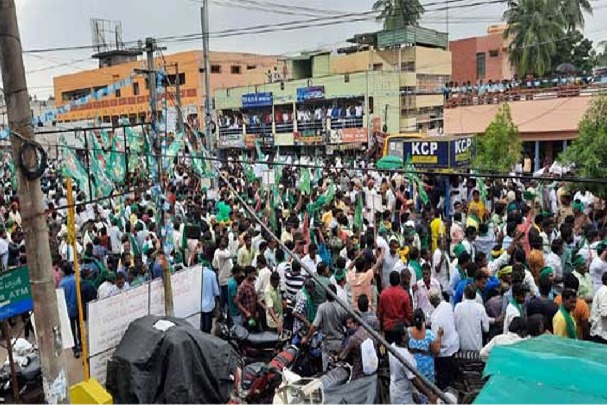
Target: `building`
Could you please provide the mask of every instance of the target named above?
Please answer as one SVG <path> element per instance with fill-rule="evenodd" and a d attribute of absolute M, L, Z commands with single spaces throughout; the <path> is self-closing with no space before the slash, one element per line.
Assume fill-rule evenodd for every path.
<path fill-rule="evenodd" d="M 311 146 L 324 152 L 318 145 L 327 145 L 329 153 L 337 148 L 358 147 L 372 143 L 372 134 L 399 133 L 438 130 L 443 126 L 443 100 L 442 89 L 451 76 L 451 54 L 447 49 L 447 34 L 418 27 L 408 27 L 403 29 L 359 35 L 349 41 L 353 46 L 333 52 L 316 52 L 285 59 L 281 80 L 257 86 L 238 86 L 216 90 L 215 99 L 219 132 L 217 142 L 218 148 L 254 147 L 256 141 L 267 147 Z"/>
<path fill-rule="evenodd" d="M 100 123 L 111 123 L 116 126 L 120 118 L 128 118 L 131 123 L 143 122 L 150 113 L 147 78 L 144 74 L 135 76 L 132 86 L 120 89 L 100 100 L 73 107 L 69 112 L 58 116 L 58 122 L 62 123 L 80 121 L 95 120 Z M 203 53 L 199 51 L 189 51 L 167 55 L 163 58 L 155 58 L 155 67 L 165 70 L 169 84 L 174 84 L 179 77 L 182 110 L 191 124 L 202 122 L 205 93 Z M 134 74 L 135 69 L 147 69 L 146 60 L 132 60 L 128 58 L 113 58 L 113 63 L 100 63 L 100 68 L 57 77 L 54 78 L 54 91 L 57 108 L 74 100 L 93 93 L 94 91 L 126 78 Z M 262 84 L 267 80 L 267 72 L 275 68 L 277 64 L 277 56 L 227 52 L 211 52 L 211 94 L 217 89 L 235 86 Z M 168 88 L 168 106 L 174 110 L 175 88 Z M 159 118 L 163 116 L 161 96 L 158 103 Z"/>
<path fill-rule="evenodd" d="M 504 79 L 511 79 L 515 73 L 510 64 L 507 52 L 508 42 L 503 36 L 504 32 L 507 27 L 506 25 L 493 25 L 488 27 L 487 31 L 487 35 L 456 40 L 449 42 L 449 48 L 452 53 L 452 81 L 460 84 L 469 82 L 473 84 L 477 83 L 482 80 L 485 83 L 489 81 L 501 81 Z"/>

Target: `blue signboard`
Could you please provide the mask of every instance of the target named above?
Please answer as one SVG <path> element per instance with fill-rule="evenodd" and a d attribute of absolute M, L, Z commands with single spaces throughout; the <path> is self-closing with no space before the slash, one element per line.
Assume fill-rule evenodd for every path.
<path fill-rule="evenodd" d="M 29 271 L 27 267 L 22 267 L 0 274 L 0 321 L 32 310 L 33 308 L 33 301 L 29 276 Z"/>
<path fill-rule="evenodd" d="M 261 93 L 251 93 L 242 95 L 242 107 L 246 108 L 265 107 L 272 106 L 273 102 L 273 94 L 270 92 L 265 92 Z"/>
<path fill-rule="evenodd" d="M 314 87 L 298 88 L 297 91 L 297 102 L 304 102 L 310 100 L 320 99 L 324 99 L 325 95 L 325 90 L 324 86 L 312 86 Z"/>
<path fill-rule="evenodd" d="M 408 140 L 403 143 L 403 155 L 405 162 L 410 155 L 411 161 L 416 167 L 437 168 L 449 168 L 449 140 L 434 140 L 430 141 L 426 140 Z"/>
<path fill-rule="evenodd" d="M 450 157 L 451 167 L 456 168 L 470 165 L 472 159 L 473 147 L 473 137 L 461 137 L 463 138 L 452 140 L 450 142 Z"/>

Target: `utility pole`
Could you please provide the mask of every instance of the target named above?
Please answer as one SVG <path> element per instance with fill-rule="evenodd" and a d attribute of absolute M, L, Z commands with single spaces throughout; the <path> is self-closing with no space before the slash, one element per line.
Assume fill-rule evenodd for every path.
<path fill-rule="evenodd" d="M 184 131 L 184 118 L 182 109 L 180 89 L 180 75 L 178 63 L 174 63 L 176 76 L 175 85 L 175 91 L 177 114 L 177 129 L 176 127 L 178 133 Z"/>
<path fill-rule="evenodd" d="M 205 84 L 205 136 L 207 149 L 212 156 L 214 149 L 214 143 L 212 137 L 212 133 L 211 129 L 212 119 L 211 91 L 210 84 L 210 72 L 209 39 L 209 0 L 204 0 L 201 9 L 201 19 L 203 48 L 204 68 Z"/>
<path fill-rule="evenodd" d="M 150 99 L 151 115 L 151 123 L 153 136 L 152 145 L 157 157 L 158 171 L 157 187 L 159 187 L 160 201 L 156 208 L 160 213 L 157 229 L 157 236 L 160 243 L 159 251 L 164 250 L 164 240 L 163 236 L 164 226 L 164 213 L 163 209 L 164 203 L 164 181 L 162 171 L 162 150 L 158 125 L 157 102 L 157 74 L 154 63 L 154 52 L 163 49 L 158 47 L 154 38 L 146 38 L 144 51 L 147 53 L 147 65 L 148 87 Z M 174 316 L 173 299 L 170 270 L 168 264 L 163 264 L 163 279 L 165 306 L 165 312 L 167 316 Z"/>
<path fill-rule="evenodd" d="M 27 261 L 29 269 L 37 330 L 37 342 L 40 354 L 45 399 L 47 403 L 69 403 L 67 374 L 62 344 L 61 328 L 54 282 L 50 270 L 52 266 L 49 242 L 49 235 L 39 178 L 25 176 L 23 167 L 17 171 L 18 185 L 18 193 L 26 244 Z M 39 164 L 37 155 L 31 146 L 24 150 L 23 145 L 36 145 L 34 130 L 31 123 L 31 112 L 22 55 L 22 49 L 14 0 L 0 0 L 0 65 L 8 116 L 9 126 L 12 132 L 11 143 L 14 161 L 18 163 L 20 155 L 24 155 L 24 166 L 28 171 L 37 169 Z"/>

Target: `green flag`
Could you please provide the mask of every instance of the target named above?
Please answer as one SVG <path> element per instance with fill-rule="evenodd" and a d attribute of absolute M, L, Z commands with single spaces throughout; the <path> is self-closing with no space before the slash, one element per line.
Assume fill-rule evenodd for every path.
<path fill-rule="evenodd" d="M 90 166 L 90 174 L 92 178 L 94 185 L 95 191 L 94 195 L 98 198 L 106 197 L 110 195 L 114 189 L 112 181 L 108 177 L 105 172 L 104 168 L 101 163 L 96 159 L 96 155 L 91 151 L 89 152 Z"/>
<path fill-rule="evenodd" d="M 133 170 L 141 165 L 141 156 L 143 152 L 144 141 L 143 134 L 137 133 L 130 126 L 124 129 L 126 132 L 126 141 L 128 145 L 129 149 L 129 153 L 128 158 L 129 168 Z"/>
<path fill-rule="evenodd" d="M 259 160 L 265 160 L 265 154 L 262 152 L 259 140 L 255 140 L 255 146 L 258 159 Z"/>
<path fill-rule="evenodd" d="M 109 163 L 106 169 L 106 173 L 109 178 L 114 182 L 120 184 L 124 182 L 126 174 L 126 161 L 125 148 L 123 143 L 119 136 L 115 134 L 112 138 L 110 154 L 109 155 Z"/>
<path fill-rule="evenodd" d="M 88 176 L 87 172 L 73 150 L 66 147 L 67 146 L 61 146 L 62 162 L 62 176 L 72 178 L 76 183 L 80 189 L 84 191 L 85 194 L 88 198 L 91 194 L 89 189 Z"/>
<path fill-rule="evenodd" d="M 252 167 L 249 163 L 246 162 L 246 156 L 243 151 L 241 155 L 241 163 L 245 176 L 249 182 L 253 182 L 254 181 L 256 177 L 254 171 Z"/>
<path fill-rule="evenodd" d="M 334 199 L 335 195 L 335 184 L 332 182 L 331 182 L 325 194 L 327 203 L 331 203 Z"/>
<path fill-rule="evenodd" d="M 278 164 L 274 164 L 274 177 L 275 175 L 274 181 L 275 185 L 279 185 L 282 179 L 282 165 Z M 274 160 L 275 162 L 280 163 L 279 161 L 280 153 L 280 148 L 278 145 L 275 159 Z"/>
<path fill-rule="evenodd" d="M 170 146 L 167 149 L 166 153 L 168 161 L 168 170 L 169 174 L 173 175 L 174 165 L 174 161 L 179 152 L 182 148 L 184 143 L 183 141 L 184 137 L 184 132 L 180 132 L 175 134 L 174 139 Z"/>
<path fill-rule="evenodd" d="M 104 148 L 109 148 L 111 144 L 111 140 L 107 130 L 101 130 L 100 133 L 101 142 L 101 146 Z"/>
<path fill-rule="evenodd" d="M 353 220 L 353 225 L 357 227 L 360 230 L 364 229 L 363 228 L 363 205 L 362 196 L 359 192 L 356 197 L 356 205 L 355 212 Z"/>
<path fill-rule="evenodd" d="M 106 153 L 103 149 L 101 144 L 98 141 L 96 136 L 94 132 L 89 132 L 88 135 L 89 141 L 91 146 L 91 150 L 92 158 L 96 160 L 98 165 L 105 171 L 107 164 L 107 158 Z"/>
<path fill-rule="evenodd" d="M 149 140 L 147 134 L 143 134 L 143 142 L 144 140 L 143 150 L 146 157 L 146 166 L 149 173 L 153 180 L 158 180 L 158 169 L 157 160 Z"/>
<path fill-rule="evenodd" d="M 411 155 L 407 155 L 407 158 L 404 165 L 409 182 L 414 185 L 417 190 L 418 195 L 423 204 L 425 205 L 429 202 L 429 198 L 424 188 L 423 183 L 415 171 L 415 167 L 412 163 L 411 159 Z"/>
<path fill-rule="evenodd" d="M 311 178 L 310 170 L 307 168 L 302 168 L 301 185 L 301 191 L 305 194 L 309 195 L 311 190 L 311 181 L 310 176 Z"/>
<path fill-rule="evenodd" d="M 487 197 L 487 189 L 485 184 L 482 178 L 481 177 L 477 177 L 477 183 L 480 195 L 481 201 L 485 202 Z"/>

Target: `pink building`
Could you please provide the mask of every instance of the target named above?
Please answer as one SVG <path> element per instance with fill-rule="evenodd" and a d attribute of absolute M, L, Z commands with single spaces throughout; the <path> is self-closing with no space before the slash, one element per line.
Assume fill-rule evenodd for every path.
<path fill-rule="evenodd" d="M 449 49 L 452 53 L 452 81 L 458 83 L 467 82 L 476 83 L 481 80 L 486 83 L 490 80 L 495 81 L 499 81 L 512 78 L 514 72 L 509 62 L 507 52 L 508 42 L 502 37 L 507 25 L 493 25 L 488 27 L 487 31 L 487 35 L 450 41 L 449 45 Z"/>

